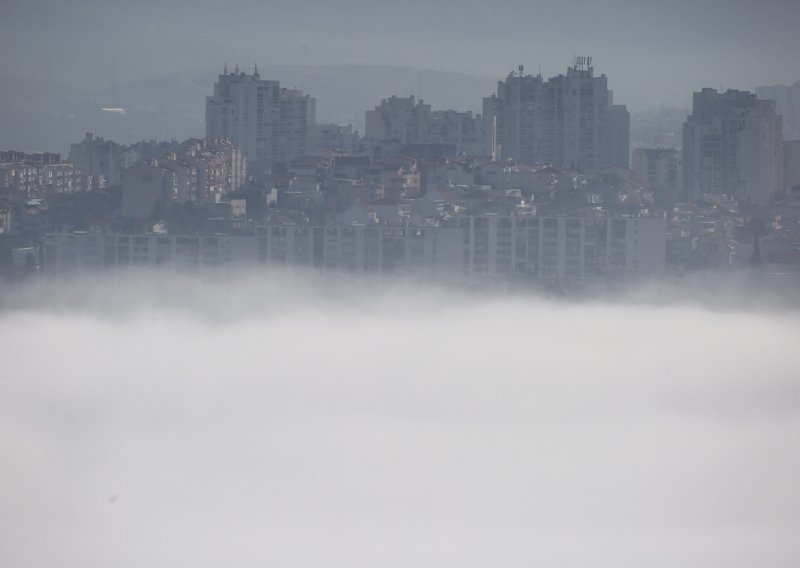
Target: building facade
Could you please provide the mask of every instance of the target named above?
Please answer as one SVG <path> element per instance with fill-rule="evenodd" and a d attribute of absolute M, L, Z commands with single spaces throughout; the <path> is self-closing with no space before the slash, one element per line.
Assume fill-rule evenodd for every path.
<path fill-rule="evenodd" d="M 383 99 L 380 105 L 376 106 L 374 110 L 368 110 L 365 114 L 365 138 L 371 143 L 379 143 L 386 140 L 396 140 L 400 145 L 429 143 L 430 139 L 431 117 L 431 107 L 421 100 L 417 101 L 413 95 L 408 97 L 399 97 L 394 95 L 387 99 Z"/>
<path fill-rule="evenodd" d="M 657 276 L 665 271 L 665 219 L 660 217 L 552 216 L 513 216 L 486 215 L 459 218 L 459 224 L 464 232 L 465 273 L 470 277 L 516 278 L 570 281 L 595 278 Z"/>
<path fill-rule="evenodd" d="M 800 79 L 791 85 L 779 85 L 756 87 L 756 94 L 759 99 L 775 100 L 777 112 L 782 116 L 783 122 L 783 132 L 786 139 L 796 140 L 800 138 Z"/>
<path fill-rule="evenodd" d="M 689 199 L 699 199 L 706 195 L 731 195 L 743 202 L 764 206 L 783 191 L 783 145 L 782 122 L 774 101 L 758 99 L 754 93 L 732 90 L 721 93 L 713 89 L 707 88 L 694 93 L 692 113 L 684 124 L 683 135 L 683 184 Z"/>
<path fill-rule="evenodd" d="M 787 194 L 792 194 L 797 195 L 800 191 L 800 140 L 786 140 L 784 143 L 784 189 Z"/>
<path fill-rule="evenodd" d="M 456 147 L 459 154 L 463 154 L 471 156 L 484 155 L 489 155 L 491 151 L 487 142 L 484 122 L 480 114 L 476 115 L 470 111 L 466 112 L 451 110 L 444 110 L 431 112 L 430 143 L 441 145 L 451 145 Z"/>
<path fill-rule="evenodd" d="M 87 270 L 120 270 L 132 267 L 157 268 L 187 272 L 237 266 L 263 266 L 277 268 L 312 268 L 331 273 L 354 273 L 408 275 L 422 274 L 459 275 L 463 261 L 462 246 L 462 232 L 456 228 L 418 228 L 356 225 L 350 226 L 314 226 L 274 225 L 257 227 L 254 235 L 222 235 L 202 236 L 149 234 L 141 235 L 122 235 L 84 232 L 47 234 L 45 241 L 45 268 L 52 272 L 66 273 Z"/>
<path fill-rule="evenodd" d="M 426 227 L 370 224 L 304 225 L 275 224 L 256 227 L 253 235 L 121 235 L 83 232 L 48 234 L 45 240 L 45 265 L 48 270 L 62 272 L 96 269 L 118 270 L 134 266 L 185 271 L 194 271 L 237 264 L 318 269 L 324 272 L 435 276 L 452 281 L 466 282 L 519 280 L 568 282 L 606 278 L 638 278 L 659 275 L 665 267 L 665 220 L 657 217 L 556 217 L 483 215 L 460 218 L 450 226 Z"/>
<path fill-rule="evenodd" d="M 178 148 L 158 158 L 148 158 L 141 160 L 125 170 L 122 175 L 122 216 L 129 219 L 148 220 L 175 204 L 194 202 L 202 204 L 218 203 L 227 194 L 239 188 L 246 180 L 246 161 L 240 148 L 226 139 L 190 139 L 180 144 Z"/>
<path fill-rule="evenodd" d="M 359 133 L 353 128 L 352 124 L 345 125 L 329 124 L 317 124 L 314 129 L 314 136 L 312 154 L 323 156 L 347 155 L 354 154 L 357 150 L 359 146 Z"/>
<path fill-rule="evenodd" d="M 510 159 L 531 165 L 547 164 L 589 174 L 610 165 L 629 166 L 629 145 L 630 129 L 628 111 L 623 105 L 614 105 L 612 93 L 608 89 L 606 75 L 595 76 L 590 58 L 578 57 L 567 72 L 544 81 L 541 75 L 525 75 L 523 66 L 498 83 L 496 94 L 484 99 L 483 114 L 486 129 L 492 142 L 495 159 Z"/>
<path fill-rule="evenodd" d="M 85 180 L 80 169 L 71 163 L 62 162 L 60 154 L 45 153 L 31 154 L 14 151 L 0 152 L 0 194 L 24 198 L 40 198 L 61 193 L 69 193 L 92 188 L 84 185 Z"/>
<path fill-rule="evenodd" d="M 80 169 L 84 175 L 93 178 L 95 187 L 102 184 L 113 185 L 118 185 L 121 181 L 122 172 L 128 167 L 134 163 L 136 158 L 135 153 L 112 141 L 97 137 L 91 133 L 87 133 L 81 142 L 71 144 L 68 161 Z"/>
<path fill-rule="evenodd" d="M 638 179 L 653 192 L 655 200 L 662 203 L 676 202 L 683 199 L 681 161 L 681 156 L 679 150 L 672 148 L 639 148 L 634 151 L 632 168 Z"/>
<path fill-rule="evenodd" d="M 262 80 L 256 68 L 252 74 L 239 71 L 238 65 L 233 73 L 227 73 L 227 67 L 214 86 L 214 94 L 206 98 L 206 138 L 226 138 L 241 147 L 248 161 L 261 160 L 285 161 L 308 154 L 312 148 L 316 115 L 316 103 L 314 98 L 303 94 L 301 90 L 281 88 L 279 81 Z"/>

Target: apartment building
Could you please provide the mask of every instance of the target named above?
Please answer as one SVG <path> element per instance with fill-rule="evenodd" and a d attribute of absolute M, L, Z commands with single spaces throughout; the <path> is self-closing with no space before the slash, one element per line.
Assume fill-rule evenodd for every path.
<path fill-rule="evenodd" d="M 469 278 L 524 278 L 557 280 L 561 281 L 608 277 L 643 277 L 662 273 L 665 268 L 665 219 L 657 217 L 557 216 L 504 216 L 490 215 L 463 217 L 458 220 L 464 237 L 465 273 Z"/>
<path fill-rule="evenodd" d="M 430 143 L 434 144 L 455 146 L 458 152 L 469 156 L 484 155 L 489 155 L 491 150 L 486 135 L 484 122 L 480 114 L 474 114 L 470 111 L 466 112 L 461 112 L 453 110 L 442 110 L 431 112 Z"/>
<path fill-rule="evenodd" d="M 673 148 L 639 148 L 634 151 L 632 168 L 638 179 L 652 191 L 656 200 L 662 203 L 679 201 L 684 198 L 682 183 L 681 160 L 680 152 Z"/>
<path fill-rule="evenodd" d="M 283 88 L 278 81 L 262 80 L 256 67 L 252 75 L 240 71 L 237 65 L 233 73 L 228 73 L 227 66 L 215 83 L 213 95 L 206 98 L 206 138 L 226 138 L 241 147 L 248 161 L 261 160 L 285 161 L 308 154 L 313 149 L 314 129 L 316 118 L 316 102 L 314 98 L 303 94 L 301 90 Z"/>
<path fill-rule="evenodd" d="M 746 203 L 762 206 L 768 205 L 776 196 L 783 192 L 783 146 L 782 121 L 774 101 L 758 99 L 755 94 L 746 91 L 730 90 L 721 93 L 714 89 L 707 88 L 694 93 L 692 114 L 688 117 L 683 129 L 683 183 L 689 199 L 700 199 L 705 195 L 731 195 Z"/>
<path fill-rule="evenodd" d="M 665 220 L 657 217 L 544 217 L 488 215 L 461 217 L 446 226 L 410 226 L 378 224 L 295 225 L 275 224 L 260 226 L 251 235 L 121 235 L 85 232 L 47 234 L 45 242 L 45 266 L 49 271 L 64 272 L 97 269 L 119 270 L 130 267 L 165 268 L 182 272 L 247 264 L 274 267 L 311 268 L 331 273 L 412 275 L 428 276 L 464 282 L 520 280 L 564 282 L 603 278 L 635 278 L 656 275 L 665 270 Z"/>
<path fill-rule="evenodd" d="M 124 235 L 84 232 L 47 234 L 45 241 L 45 266 L 48 271 L 61 273 L 78 272 L 84 270 L 119 270 L 132 267 L 147 268 L 163 268 L 185 272 L 250 265 L 280 268 L 312 268 L 332 273 L 360 273 L 406 275 L 422 274 L 448 276 L 461 274 L 462 252 L 462 232 L 457 228 L 416 228 L 376 225 L 326 226 L 271 225 L 258 227 L 253 235 L 215 235 L 199 236 L 154 234 Z"/>
<path fill-rule="evenodd" d="M 59 154 L 46 153 L 30 154 L 14 151 L 0 152 L 0 191 L 26 198 L 40 198 L 59 193 L 68 193 L 83 190 L 83 178 L 81 170 L 72 164 L 63 162 Z"/>
<path fill-rule="evenodd" d="M 605 75 L 595 76 L 590 57 L 577 57 L 565 74 L 560 74 L 545 81 L 541 75 L 524 75 L 524 66 L 519 66 L 517 74 L 512 71 L 504 81 L 499 81 L 496 93 L 484 99 L 483 116 L 485 127 L 492 144 L 492 155 L 497 159 L 510 159 L 531 165 L 548 164 L 584 173 L 591 173 L 608 166 L 629 166 L 629 142 L 630 132 L 629 115 L 624 105 L 615 105 Z"/>
<path fill-rule="evenodd" d="M 393 95 L 376 106 L 374 110 L 368 110 L 365 114 L 365 138 L 371 143 L 379 143 L 386 140 L 396 140 L 400 145 L 415 144 L 425 144 L 430 142 L 431 114 L 431 107 L 421 100 L 417 101 L 413 95 L 408 97 L 400 97 Z"/>

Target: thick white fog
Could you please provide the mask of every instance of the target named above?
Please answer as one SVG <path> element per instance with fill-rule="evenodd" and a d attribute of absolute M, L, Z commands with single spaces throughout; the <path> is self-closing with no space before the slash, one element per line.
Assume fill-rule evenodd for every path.
<path fill-rule="evenodd" d="M 800 319 L 796 311 L 711 309 L 679 302 L 573 303 L 516 295 L 501 297 L 418 286 L 300 284 L 300 280 L 253 277 L 235 281 L 85 281 L 38 287 L 0 311 L 0 566 L 40 568 L 295 567 L 660 567 L 703 568 L 795 567 L 800 565 Z"/>

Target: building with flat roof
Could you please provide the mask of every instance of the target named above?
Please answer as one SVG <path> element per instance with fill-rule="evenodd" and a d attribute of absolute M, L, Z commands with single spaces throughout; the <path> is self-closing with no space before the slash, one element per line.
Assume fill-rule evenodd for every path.
<path fill-rule="evenodd" d="M 430 142 L 431 115 L 431 107 L 421 100 L 417 101 L 413 95 L 408 97 L 399 97 L 394 95 L 384 100 L 372 110 L 365 111 L 365 138 L 372 143 L 379 143 L 385 140 L 397 140 L 400 145 L 415 144 L 424 144 Z"/>
<path fill-rule="evenodd" d="M 84 270 L 118 270 L 136 266 L 193 272 L 204 269 L 240 265 L 317 269 L 324 273 L 389 274 L 396 276 L 436 276 L 453 282 L 510 281 L 578 282 L 584 280 L 652 277 L 664 272 L 665 266 L 665 221 L 663 217 L 590 215 L 554 216 L 484 214 L 460 217 L 452 223 L 439 226 L 414 226 L 374 222 L 326 224 L 272 223 L 255 227 L 253 234 L 177 235 L 155 234 L 118 234 L 95 232 L 51 233 L 45 237 L 45 268 L 54 272 L 70 272 Z"/>
<path fill-rule="evenodd" d="M 316 118 L 316 102 L 314 98 L 303 94 L 301 90 L 283 88 L 278 81 L 262 80 L 256 68 L 252 74 L 247 74 L 236 67 L 233 73 L 228 73 L 227 66 L 215 83 L 213 95 L 206 98 L 206 138 L 226 138 L 242 148 L 248 160 L 262 160 L 285 161 L 308 154 L 313 147 L 314 129 Z"/>
<path fill-rule="evenodd" d="M 668 203 L 682 200 L 684 196 L 682 188 L 681 156 L 679 150 L 672 148 L 638 148 L 633 153 L 633 161 L 632 168 L 638 178 L 648 189 L 652 190 L 655 200 L 660 203 Z"/>
<path fill-rule="evenodd" d="M 492 143 L 492 155 L 499 160 L 510 159 L 531 165 L 548 164 L 584 173 L 591 173 L 612 165 L 629 167 L 630 118 L 624 105 L 614 105 L 605 75 L 595 76 L 590 57 L 577 57 L 566 73 L 544 80 L 541 75 L 525 75 L 523 65 L 498 84 L 496 94 L 484 99 L 483 116 L 486 131 Z"/>
<path fill-rule="evenodd" d="M 705 195 L 730 195 L 745 203 L 762 206 L 768 205 L 772 199 L 783 192 L 783 146 L 782 121 L 774 101 L 758 99 L 754 93 L 736 90 L 722 92 L 709 88 L 694 93 L 692 114 L 688 117 L 683 130 L 683 183 L 689 199 L 701 199 Z"/>

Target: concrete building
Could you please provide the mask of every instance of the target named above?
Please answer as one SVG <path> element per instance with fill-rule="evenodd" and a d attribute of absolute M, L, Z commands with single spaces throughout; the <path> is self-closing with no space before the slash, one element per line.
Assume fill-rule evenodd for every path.
<path fill-rule="evenodd" d="M 121 181 L 121 175 L 124 170 L 135 162 L 136 157 L 124 147 L 112 141 L 97 137 L 91 133 L 87 133 L 81 142 L 71 144 L 67 161 L 80 169 L 85 176 L 92 177 L 99 181 L 94 185 L 99 185 L 100 178 L 108 185 L 118 185 Z"/>
<path fill-rule="evenodd" d="M 775 101 L 777 113 L 781 115 L 783 120 L 783 134 L 787 140 L 795 140 L 800 139 L 800 79 L 791 85 L 778 85 L 759 87 L 756 88 L 756 94 L 759 99 L 766 99 Z"/>
<path fill-rule="evenodd" d="M 491 145 L 491 154 L 495 160 L 510 158 L 523 163 L 535 164 L 541 161 L 543 156 L 543 148 L 544 126 L 543 122 L 544 84 L 541 76 L 524 75 L 521 65 L 518 76 L 511 72 L 505 81 L 498 81 L 496 94 L 483 99 L 483 118 L 485 122 L 485 129 L 489 136 Z"/>
<path fill-rule="evenodd" d="M 196 172 L 196 185 L 190 198 L 201 203 L 214 203 L 220 201 L 227 193 L 237 190 L 244 184 L 247 174 L 247 164 L 241 148 L 227 139 L 213 139 L 208 138 L 201 140 L 189 140 L 183 143 L 177 154 L 178 159 L 193 166 Z"/>
<path fill-rule="evenodd" d="M 784 189 L 787 194 L 796 194 L 800 193 L 800 140 L 787 140 L 783 142 L 784 154 L 783 158 L 784 162 Z"/>
<path fill-rule="evenodd" d="M 118 270 L 134 266 L 194 272 L 206 268 L 232 267 L 237 264 L 316 269 L 326 273 L 360 273 L 434 277 L 456 282 L 507 281 L 514 279 L 563 283 L 602 279 L 642 278 L 660 274 L 665 268 L 665 219 L 656 217 L 556 216 L 506 215 L 489 214 L 478 216 L 465 216 L 448 226 L 407 226 L 374 222 L 363 224 L 298 225 L 277 223 L 257 227 L 253 235 L 121 235 L 82 232 L 47 234 L 45 240 L 45 268 L 56 273 L 92 269 Z"/>
<path fill-rule="evenodd" d="M 383 99 L 380 105 L 376 106 L 374 110 L 368 110 L 365 114 L 365 137 L 369 142 L 374 144 L 386 140 L 396 140 L 400 145 L 429 143 L 430 139 L 431 117 L 431 107 L 421 100 L 416 101 L 414 96 L 400 97 L 394 95 L 387 99 Z"/>
<path fill-rule="evenodd" d="M 608 110 L 608 134 L 606 166 L 617 166 L 625 168 L 629 168 L 631 159 L 630 154 L 630 115 L 625 105 L 610 104 Z M 612 93 L 609 92 L 609 100 L 611 100 Z"/>
<path fill-rule="evenodd" d="M 63 162 L 59 154 L 44 153 L 40 154 L 30 154 L 14 151 L 0 152 L 0 193 L 26 198 L 39 198 L 61 193 L 71 193 L 85 189 L 81 170 L 72 164 Z"/>
<path fill-rule="evenodd" d="M 435 144 L 456 146 L 458 153 L 471 156 L 480 155 L 488 155 L 491 151 L 487 141 L 484 122 L 480 114 L 475 115 L 471 112 L 461 112 L 453 110 L 444 110 L 442 111 L 433 111 L 431 115 L 430 136 L 430 143 Z"/>
<path fill-rule="evenodd" d="M 633 153 L 633 163 L 632 168 L 638 179 L 648 188 L 653 191 L 655 200 L 660 203 L 669 203 L 683 200 L 681 158 L 680 152 L 673 148 L 638 148 Z"/>
<path fill-rule="evenodd" d="M 556 216 L 503 216 L 491 214 L 480 216 L 462 217 L 458 221 L 464 232 L 466 274 L 470 277 L 544 279 L 558 281 L 572 281 L 590 278 L 613 277 L 640 277 L 657 276 L 665 271 L 665 219 L 660 217 Z"/>
<path fill-rule="evenodd" d="M 161 165 L 158 160 L 147 159 L 140 162 L 125 170 L 122 175 L 122 190 L 121 213 L 122 217 L 143 221 L 158 218 L 161 212 L 165 211 L 173 204 L 188 200 L 188 193 L 180 192 L 179 177 L 174 170 Z"/>
<path fill-rule="evenodd" d="M 516 73 L 510 73 L 505 81 L 498 82 L 496 94 L 484 99 L 483 114 L 486 129 L 492 142 L 494 159 L 510 159 L 531 165 L 548 164 L 584 173 L 591 173 L 610 165 L 629 167 L 629 116 L 624 105 L 613 105 L 613 95 L 608 89 L 606 75 L 595 76 L 590 57 L 578 57 L 565 75 L 559 75 L 544 81 L 541 75 L 525 75 L 521 65 Z"/>
<path fill-rule="evenodd" d="M 11 204 L 12 203 L 0 201 L 0 235 L 7 234 L 11 233 L 12 229 L 13 208 Z"/>
<path fill-rule="evenodd" d="M 238 65 L 233 73 L 228 73 L 227 68 L 214 85 L 214 94 L 206 98 L 206 138 L 226 138 L 241 147 L 248 161 L 261 160 L 285 161 L 308 154 L 312 147 L 316 112 L 316 100 L 299 90 L 282 88 L 278 81 L 262 80 L 256 68 L 252 74 L 240 73 Z"/>
<path fill-rule="evenodd" d="M 111 234 L 84 231 L 80 232 L 47 234 L 44 242 L 45 269 L 51 272 L 64 273 L 89 270 L 121 270 L 134 267 L 145 268 L 163 268 L 180 272 L 195 272 L 200 269 L 255 262 L 257 240 L 251 236 L 180 236 L 160 234 Z"/>
<path fill-rule="evenodd" d="M 346 155 L 354 154 L 359 146 L 359 136 L 358 131 L 355 131 L 351 123 L 345 126 L 334 124 L 320 124 L 315 126 L 312 154 L 323 156 Z"/>
<path fill-rule="evenodd" d="M 132 267 L 159 268 L 184 272 L 195 272 L 205 269 L 231 268 L 243 265 L 275 267 L 314 268 L 329 273 L 371 273 L 376 274 L 461 276 L 463 263 L 462 231 L 456 228 L 418 228 L 374 226 L 315 226 L 274 225 L 258 227 L 255 235 L 224 235 L 202 236 L 147 234 L 143 235 L 121 235 L 84 232 L 47 234 L 45 240 L 45 266 L 48 271 L 59 273 L 86 270 L 120 270 Z"/>
<path fill-rule="evenodd" d="M 240 188 L 246 179 L 246 163 L 240 148 L 226 139 L 191 139 L 182 143 L 174 150 L 157 159 L 149 158 L 141 160 L 124 171 L 122 177 L 122 217 L 146 221 L 163 208 L 190 201 L 205 204 L 218 203 L 229 193 Z"/>
<path fill-rule="evenodd" d="M 683 137 L 683 186 L 690 199 L 698 199 L 706 195 L 731 195 L 743 202 L 763 206 L 769 204 L 772 199 L 783 192 L 783 141 L 781 117 L 776 112 L 775 102 L 758 99 L 755 94 L 731 89 L 721 94 L 714 89 L 707 88 L 694 93 L 692 113 L 684 124 Z"/>

